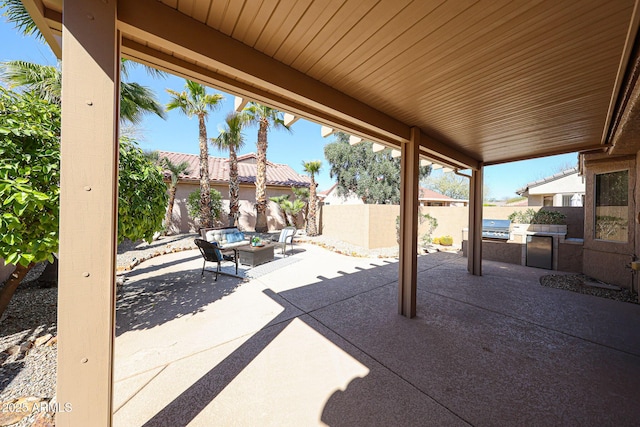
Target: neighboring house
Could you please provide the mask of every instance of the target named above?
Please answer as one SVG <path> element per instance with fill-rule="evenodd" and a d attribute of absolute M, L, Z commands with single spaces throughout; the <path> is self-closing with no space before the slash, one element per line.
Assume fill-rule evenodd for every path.
<path fill-rule="evenodd" d="M 193 232 L 197 231 L 197 224 L 187 215 L 186 201 L 190 193 L 198 189 L 200 177 L 198 155 L 160 151 L 158 156 L 167 158 L 174 163 L 189 162 L 189 167 L 186 173 L 181 175 L 178 184 L 175 203 L 172 214 L 173 218 L 170 232 L 176 233 Z M 240 210 L 239 227 L 243 230 L 255 230 L 255 195 L 256 153 L 250 153 L 238 157 L 238 171 L 240 187 Z M 298 174 L 288 165 L 274 163 L 267 161 L 267 197 L 279 196 L 286 193 L 293 199 L 292 187 L 310 187 L 310 178 Z M 223 201 L 223 213 L 220 219 L 221 225 L 227 225 L 227 217 L 229 206 L 229 159 L 209 156 L 209 171 L 211 188 L 221 192 Z M 283 228 L 286 224 L 278 206 L 272 202 L 268 202 L 267 217 L 269 230 L 275 230 Z M 165 180 L 169 182 L 169 174 L 165 171 Z"/>
<path fill-rule="evenodd" d="M 451 198 L 427 188 L 421 187 L 419 189 L 419 202 L 420 206 L 463 206 L 463 207 L 468 205 L 468 200 Z"/>
<path fill-rule="evenodd" d="M 353 192 L 349 192 L 349 194 L 343 196 L 338 194 L 338 190 L 337 189 L 338 185 L 336 182 L 330 189 L 322 191 L 317 193 L 319 201 L 326 205 L 345 205 L 360 204 L 364 204 L 363 200 Z"/>
<path fill-rule="evenodd" d="M 540 180 L 535 181 L 516 191 L 517 194 L 528 198 L 528 206 L 548 206 L 579 207 L 584 205 L 585 191 L 585 182 L 583 177 L 579 175 L 578 167 L 574 167 Z"/>

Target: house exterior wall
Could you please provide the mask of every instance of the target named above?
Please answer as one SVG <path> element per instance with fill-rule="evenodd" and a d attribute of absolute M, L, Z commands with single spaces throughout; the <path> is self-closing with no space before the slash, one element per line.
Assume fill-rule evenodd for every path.
<path fill-rule="evenodd" d="M 196 182 L 180 182 L 177 187 L 176 197 L 172 213 L 172 224 L 169 231 L 173 233 L 194 233 L 199 228 L 188 215 L 186 202 L 190 193 L 198 189 L 200 185 Z M 241 185 L 239 194 L 240 202 L 240 208 L 239 229 L 250 231 L 255 230 L 255 185 Z M 267 214 L 269 231 L 281 229 L 287 225 L 278 206 L 269 200 Z M 223 213 L 217 226 L 226 226 L 229 207 L 229 189 L 226 183 L 220 184 L 212 183 L 211 188 L 220 192 L 222 196 L 223 208 Z M 267 186 L 267 198 L 287 194 L 293 199 L 294 195 L 290 188 Z M 298 226 L 302 227 L 303 223 L 302 216 L 298 217 Z"/>
<path fill-rule="evenodd" d="M 539 207 L 543 206 L 544 198 L 542 195 L 529 195 L 528 198 L 528 205 L 531 207 Z"/>
<path fill-rule="evenodd" d="M 533 195 L 566 194 L 585 193 L 585 184 L 582 177 L 580 177 L 577 172 L 539 185 L 537 185 L 529 188 L 529 194 Z"/>
<path fill-rule="evenodd" d="M 633 189 L 638 187 L 638 177 L 636 156 L 629 156 L 621 158 L 606 158 L 586 155 L 584 160 L 586 183 L 584 242 L 583 255 L 583 273 L 599 280 L 627 288 L 631 288 L 633 280 L 633 274 L 627 267 L 634 258 L 637 251 L 638 232 L 635 223 L 637 208 L 634 201 L 638 195 L 633 193 Z M 627 214 L 629 219 L 628 223 L 626 242 L 618 242 L 595 239 L 595 178 L 596 174 L 620 171 L 629 169 L 628 203 Z M 610 209 L 620 209 L 615 206 Z"/>

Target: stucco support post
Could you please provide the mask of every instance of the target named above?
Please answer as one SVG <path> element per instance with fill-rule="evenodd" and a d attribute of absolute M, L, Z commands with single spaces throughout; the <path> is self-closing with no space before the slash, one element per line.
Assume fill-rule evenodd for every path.
<path fill-rule="evenodd" d="M 70 404 L 71 411 L 59 413 L 56 419 L 57 426 L 110 426 L 112 419 L 113 354 L 115 331 L 115 270 L 117 215 L 119 64 L 119 35 L 116 28 L 116 0 L 65 0 L 63 15 L 61 179 L 59 269 L 57 403 Z"/>
<path fill-rule="evenodd" d="M 398 291 L 399 303 L 399 314 L 411 318 L 416 315 L 417 265 L 418 202 L 418 196 L 420 129 L 413 127 L 411 131 L 411 140 L 402 144 L 401 161 L 400 220 L 399 275 L 399 287 Z"/>
<path fill-rule="evenodd" d="M 482 231 L 483 197 L 483 167 L 481 163 L 479 170 L 472 170 L 470 182 L 469 215 L 468 251 L 467 255 L 468 259 L 468 270 L 472 275 L 482 276 Z"/>

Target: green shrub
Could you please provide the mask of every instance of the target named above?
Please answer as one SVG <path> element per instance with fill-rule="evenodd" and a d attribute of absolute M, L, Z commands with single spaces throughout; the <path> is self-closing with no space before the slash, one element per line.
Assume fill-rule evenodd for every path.
<path fill-rule="evenodd" d="M 529 224 L 566 224 L 566 215 L 557 211 L 541 210 L 536 212 L 534 209 L 528 209 L 525 211 L 516 211 L 509 215 L 508 218 L 512 223 Z"/>
<path fill-rule="evenodd" d="M 195 220 L 199 219 L 200 209 L 200 188 L 190 193 L 187 200 L 187 209 L 189 217 Z M 210 193 L 211 199 L 211 209 L 212 215 L 214 220 L 219 219 L 222 212 L 222 197 L 221 193 L 214 189 L 211 189 Z"/>

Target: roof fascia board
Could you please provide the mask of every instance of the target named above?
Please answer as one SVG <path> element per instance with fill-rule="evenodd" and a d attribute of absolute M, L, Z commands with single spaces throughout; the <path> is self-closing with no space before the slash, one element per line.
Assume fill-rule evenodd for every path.
<path fill-rule="evenodd" d="M 618 101 L 624 96 L 624 87 L 627 68 L 633 51 L 634 45 L 640 24 L 640 0 L 635 0 L 634 9 L 630 18 L 626 39 L 617 73 L 616 80 L 612 91 L 605 123 L 603 127 L 604 130 L 601 139 L 601 145 L 606 146 L 612 143 L 609 139 L 613 137 L 612 126 L 615 126 L 614 118 Z"/>

